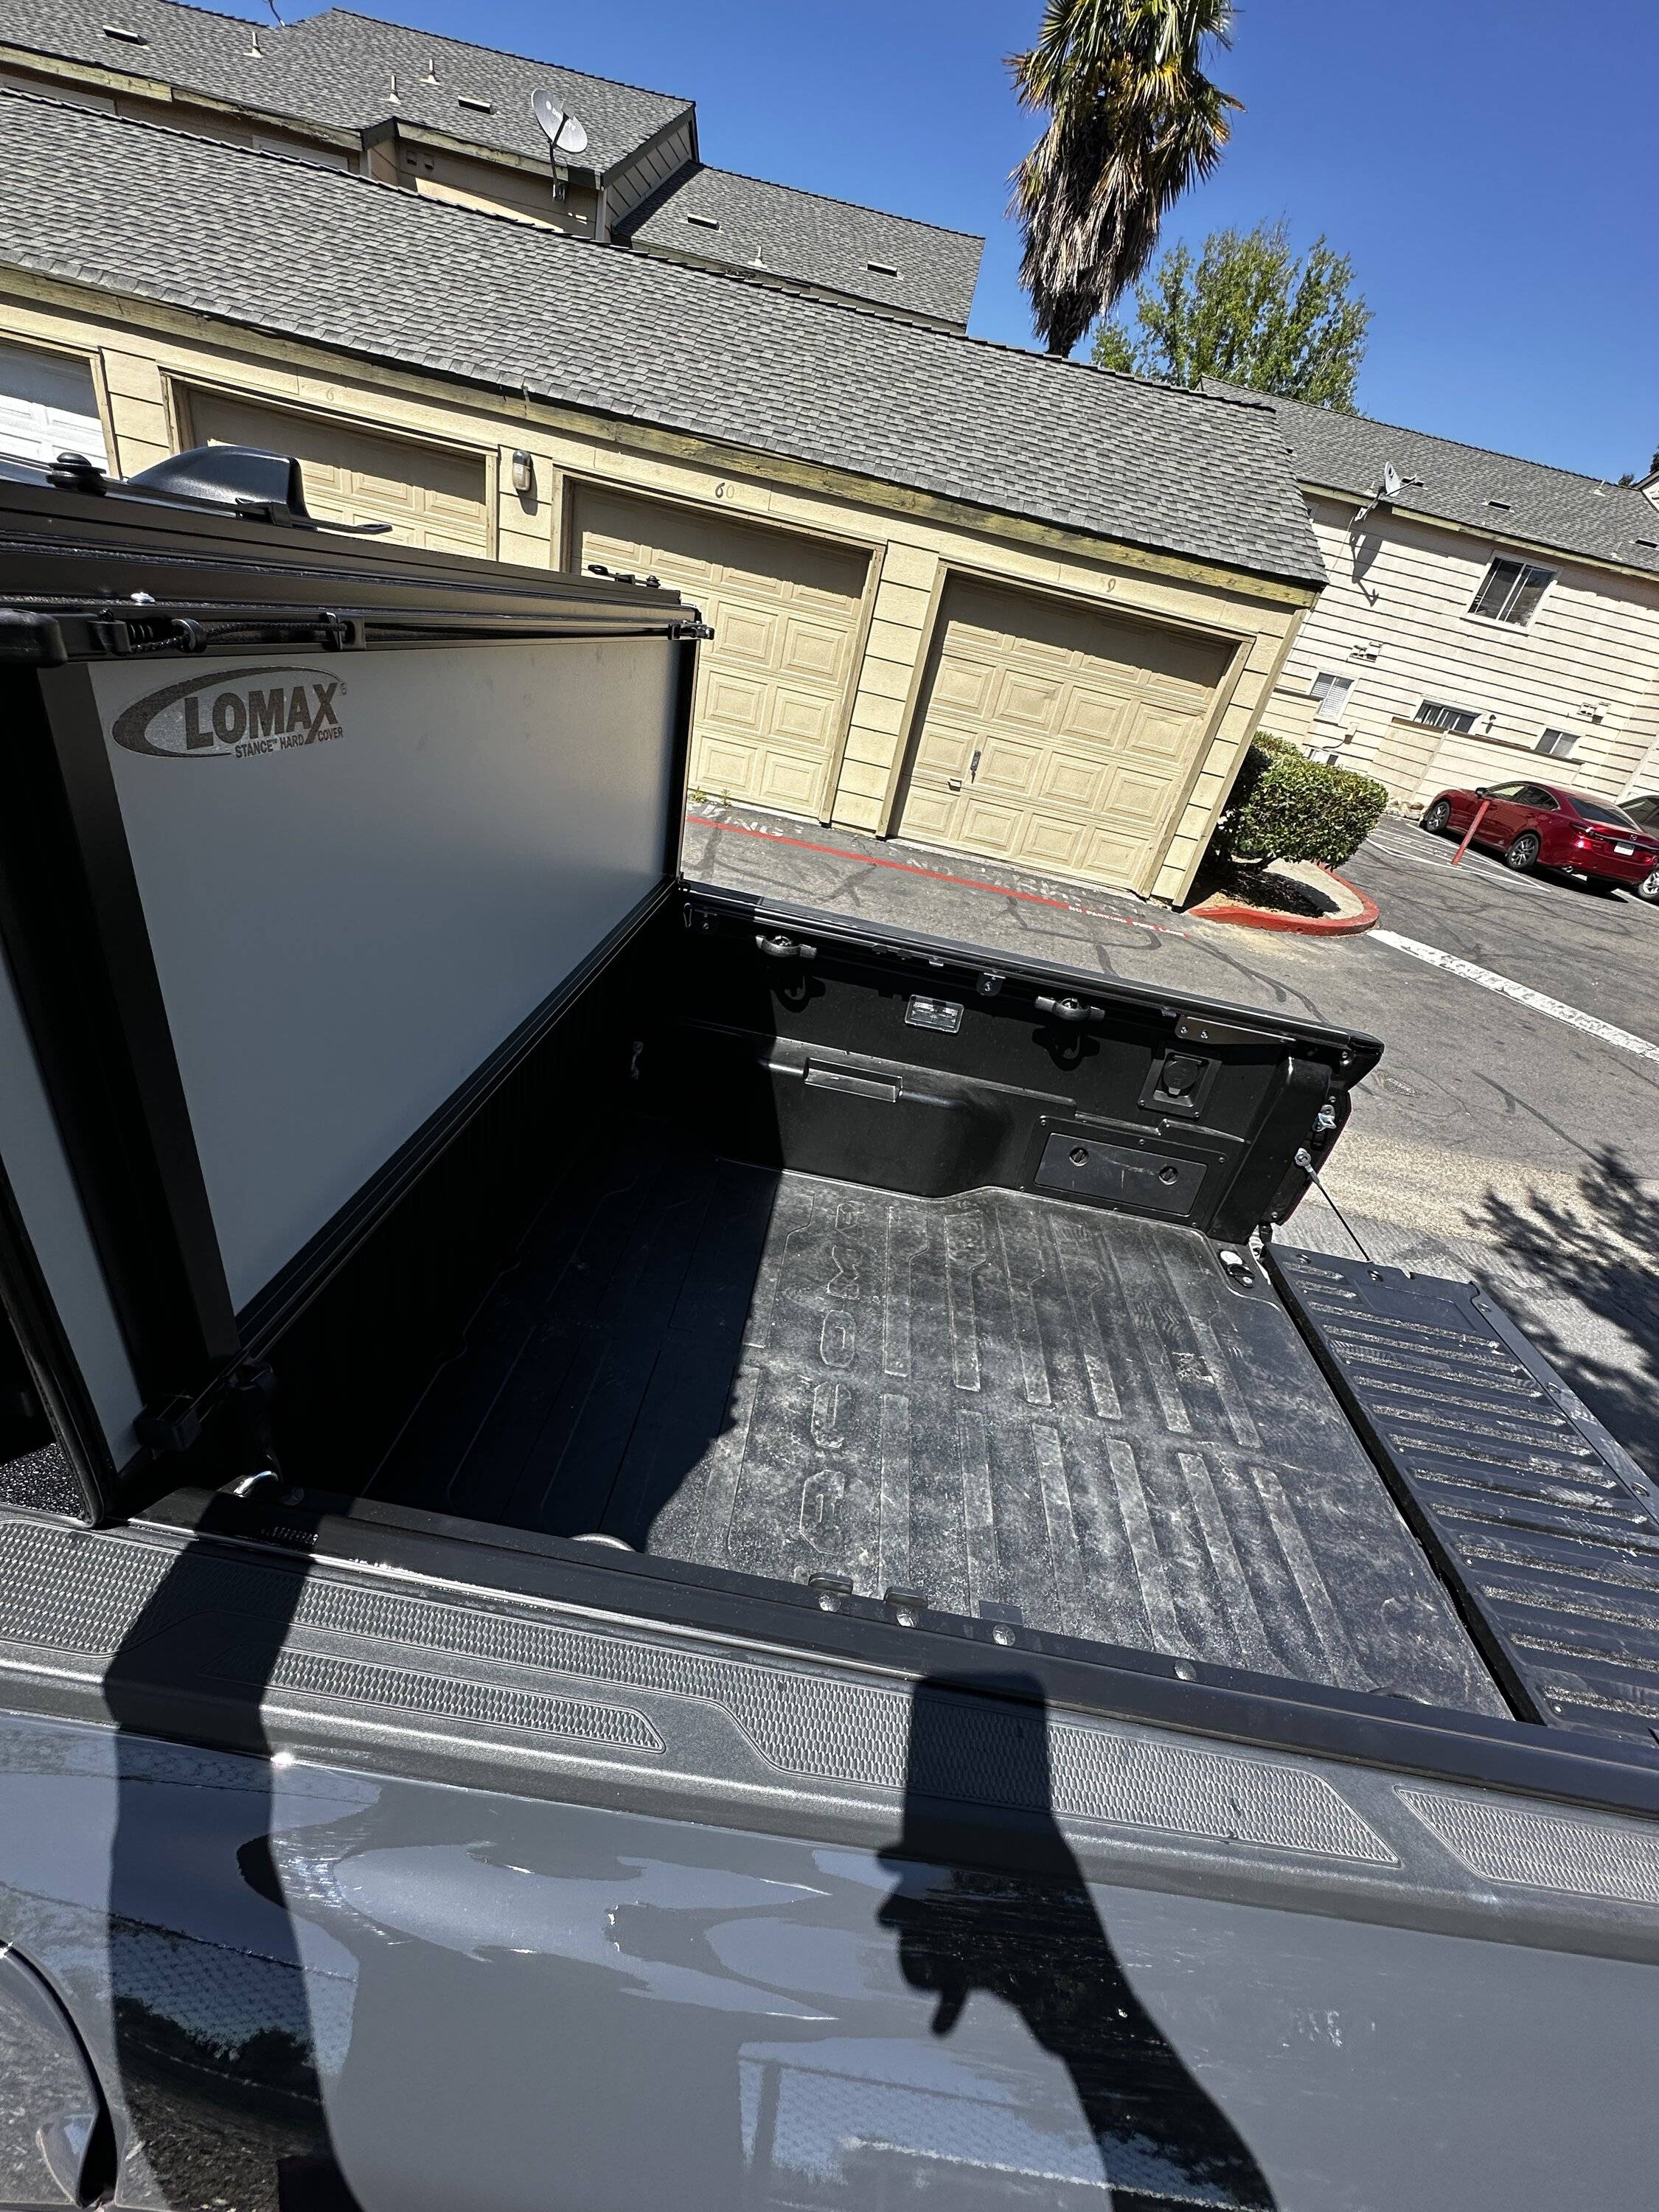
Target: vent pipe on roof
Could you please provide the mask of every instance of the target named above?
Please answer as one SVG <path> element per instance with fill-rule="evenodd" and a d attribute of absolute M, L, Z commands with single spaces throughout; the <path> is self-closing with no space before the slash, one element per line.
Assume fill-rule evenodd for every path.
<path fill-rule="evenodd" d="M 435 67 L 435 57 L 428 55 L 425 74 L 421 81 L 425 84 L 434 85 L 439 82 Z"/>

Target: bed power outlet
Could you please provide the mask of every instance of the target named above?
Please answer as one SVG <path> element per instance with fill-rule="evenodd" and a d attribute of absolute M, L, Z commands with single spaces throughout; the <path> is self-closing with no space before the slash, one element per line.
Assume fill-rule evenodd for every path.
<path fill-rule="evenodd" d="M 1142 1108 L 1164 1115 L 1195 1118 L 1200 1114 L 1220 1063 L 1213 1058 L 1188 1050 L 1172 1048 L 1164 1052 L 1151 1068 L 1139 1099 Z"/>

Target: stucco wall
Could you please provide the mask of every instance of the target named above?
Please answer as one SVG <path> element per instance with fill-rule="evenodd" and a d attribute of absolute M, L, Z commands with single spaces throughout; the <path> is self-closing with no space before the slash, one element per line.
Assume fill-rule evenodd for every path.
<path fill-rule="evenodd" d="M 94 365 L 116 470 L 127 474 L 176 450 L 187 435 L 188 392 L 204 386 L 321 413 L 358 426 L 441 441 L 484 459 L 498 558 L 543 565 L 562 562 L 568 487 L 585 480 L 633 489 L 828 538 L 868 551 L 870 606 L 829 818 L 866 830 L 888 830 L 945 580 L 956 573 L 1044 587 L 1110 611 L 1202 629 L 1231 648 L 1231 670 L 1188 763 L 1164 850 L 1144 889 L 1167 901 L 1184 896 L 1228 787 L 1292 641 L 1310 592 L 980 511 L 873 480 L 840 477 L 779 459 L 731 453 L 688 437 L 339 356 L 230 325 L 12 274 L 0 283 L 0 333 L 84 355 Z M 533 454 L 537 489 L 526 499 L 511 490 L 510 455 L 518 447 Z"/>

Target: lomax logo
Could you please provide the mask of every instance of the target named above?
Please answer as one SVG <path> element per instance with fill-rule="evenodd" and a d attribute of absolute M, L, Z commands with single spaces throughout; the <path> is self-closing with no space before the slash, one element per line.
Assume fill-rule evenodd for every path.
<path fill-rule="evenodd" d="M 338 739 L 344 736 L 340 705 L 348 687 L 342 678 L 306 667 L 268 666 L 199 676 L 151 691 L 126 707 L 116 719 L 111 734 L 114 742 L 133 753 L 167 757 L 246 757 Z"/>

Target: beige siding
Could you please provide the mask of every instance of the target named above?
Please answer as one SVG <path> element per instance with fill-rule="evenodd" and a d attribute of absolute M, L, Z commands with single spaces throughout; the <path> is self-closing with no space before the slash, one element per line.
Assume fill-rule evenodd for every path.
<path fill-rule="evenodd" d="M 315 489 L 323 495 L 350 439 L 377 439 L 387 455 L 383 483 L 331 489 L 389 500 L 417 481 L 410 466 L 424 449 L 458 461 L 467 474 L 463 507 L 408 526 L 444 526 L 444 543 L 493 532 L 501 557 L 539 565 L 577 557 L 565 516 L 587 485 L 679 504 L 707 517 L 710 544 L 734 520 L 846 549 L 868 574 L 846 662 L 831 678 L 846 705 L 844 726 L 829 751 L 819 810 L 847 825 L 890 832 L 947 580 L 1021 585 L 1125 622 L 1171 625 L 1220 657 L 1226 671 L 1176 775 L 1152 895 L 1182 898 L 1310 597 L 1304 588 L 1237 574 L 1012 516 L 995 517 L 912 489 L 836 473 L 780 457 L 732 453 L 686 434 L 610 420 L 212 321 L 205 317 L 115 299 L 63 282 L 12 274 L 0 284 L 0 336 L 87 357 L 104 391 L 117 467 L 130 473 L 191 440 L 190 392 L 209 386 L 247 405 L 295 410 L 290 444 L 320 438 Z M 511 491 L 511 453 L 522 447 L 534 457 L 535 487 L 522 496 Z M 1144 853 L 1134 863 L 1140 881 L 1153 874 Z"/>
<path fill-rule="evenodd" d="M 1532 749 L 1546 727 L 1570 730 L 1578 739 L 1570 769 L 1574 781 L 1607 797 L 1623 792 L 1645 747 L 1639 719 L 1644 699 L 1659 671 L 1659 580 L 1603 572 L 1564 559 L 1551 562 L 1557 576 L 1527 626 L 1519 629 L 1469 616 L 1468 609 L 1499 544 L 1398 517 L 1372 514 L 1351 535 L 1352 510 L 1316 496 L 1310 506 L 1331 580 L 1305 622 L 1287 663 L 1286 685 L 1304 692 L 1322 670 L 1354 681 L 1340 728 L 1322 723 L 1317 739 L 1349 738 L 1344 763 L 1362 769 L 1377 755 L 1393 721 L 1414 715 L 1425 697 L 1474 711 L 1508 765 L 1513 747 Z M 1375 646 L 1376 660 L 1354 657 Z"/>
<path fill-rule="evenodd" d="M 252 445 L 293 454 L 301 460 L 307 507 L 321 518 L 352 524 L 385 522 L 399 542 L 479 556 L 491 553 L 483 458 L 410 439 L 384 438 L 331 419 L 256 404 L 216 392 L 196 391 L 185 393 L 183 412 L 195 442 Z"/>
<path fill-rule="evenodd" d="M 1640 747 L 1622 797 L 1659 791 L 1659 677 L 1655 681 L 1631 719 L 1630 732 Z"/>
<path fill-rule="evenodd" d="M 595 234 L 598 196 L 590 189 L 571 183 L 562 199 L 556 197 L 551 167 L 544 173 L 481 160 L 416 143 L 400 141 L 396 153 L 397 181 L 422 196 L 498 214 L 588 239 Z"/>
<path fill-rule="evenodd" d="M 47 70 L 38 75 L 13 66 L 0 66 L 0 88 L 11 88 L 216 141 L 296 158 L 337 169 L 357 169 L 360 159 L 355 149 L 307 130 L 192 104 L 188 99 L 152 97 L 124 89 L 112 89 Z"/>
<path fill-rule="evenodd" d="M 1319 702 L 1305 690 L 1281 684 L 1274 687 L 1263 712 L 1261 726 L 1263 734 L 1278 737 L 1311 752 L 1317 748 L 1322 732 L 1315 723 Z"/>
<path fill-rule="evenodd" d="M 1441 750 L 1445 733 L 1407 719 L 1391 722 L 1365 765 L 1366 772 L 1384 784 L 1395 805 L 1407 809 L 1413 808 Z M 1496 757 L 1502 750 L 1483 740 L 1463 740 L 1465 744 L 1486 744 Z M 1516 750 L 1516 760 L 1530 757 Z"/>

